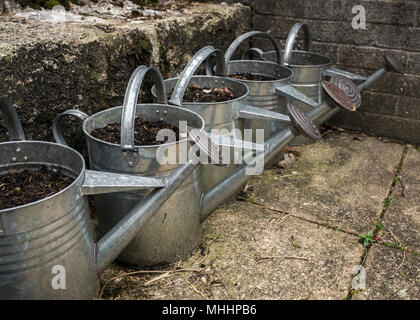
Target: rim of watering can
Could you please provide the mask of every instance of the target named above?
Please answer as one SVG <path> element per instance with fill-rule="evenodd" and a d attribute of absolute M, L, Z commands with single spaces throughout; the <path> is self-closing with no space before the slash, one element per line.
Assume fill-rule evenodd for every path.
<path fill-rule="evenodd" d="M 275 62 L 271 61 L 248 60 L 247 60 L 230 60 L 228 64 L 232 63 L 249 62 L 256 63 L 271 64 L 281 68 L 289 72 L 291 74 L 287 76 L 287 77 L 275 79 L 276 80 L 254 80 L 238 79 L 234 78 L 229 75 L 226 76 L 229 77 L 227 78 L 236 80 L 236 81 L 252 83 L 275 83 L 279 81 L 290 80 L 293 76 L 293 72 L 289 67 L 280 65 Z"/>
<path fill-rule="evenodd" d="M 314 56 L 318 56 L 323 58 L 328 59 L 328 62 L 321 64 L 312 64 L 308 65 L 296 64 L 291 64 L 291 63 L 287 66 L 294 67 L 305 67 L 312 68 L 321 67 L 325 67 L 331 65 L 333 62 L 331 58 L 325 55 L 319 53 L 303 51 L 304 50 L 292 50 L 292 56 L 294 52 L 295 53 L 301 53 Z"/>
<path fill-rule="evenodd" d="M 119 106 L 111 108 L 96 113 L 87 118 L 83 123 L 83 133 L 91 139 L 96 141 L 110 146 L 117 147 L 121 149 L 121 143 L 113 143 L 103 140 L 97 138 L 90 134 L 90 133 L 87 129 L 87 125 L 97 117 L 103 114 L 112 110 L 120 109 L 122 110 L 123 106 Z M 145 105 L 158 107 L 162 107 L 182 110 L 183 112 L 187 112 L 192 114 L 200 119 L 202 124 L 199 130 L 202 131 L 205 126 L 205 122 L 201 115 L 193 111 L 184 108 L 166 104 L 148 103 L 144 104 L 136 104 L 136 110 L 138 106 L 144 107 Z M 187 136 L 187 138 L 181 139 L 174 142 L 169 142 L 156 145 L 135 145 L 136 148 L 154 148 L 173 145 L 189 140 Z M 122 123 L 117 121 L 116 123 Z M 178 119 L 181 121 L 183 119 Z"/>
<path fill-rule="evenodd" d="M 77 176 L 72 183 L 63 189 L 58 192 L 39 200 L 22 205 L 10 208 L 4 209 L 0 209 L 0 213 L 9 213 L 13 211 L 24 209 L 31 206 L 37 205 L 45 201 L 51 200 L 52 198 L 57 197 L 64 193 L 71 188 L 81 180 L 86 170 L 85 161 L 83 157 L 79 152 L 72 148 L 62 144 L 52 142 L 40 141 L 23 140 L 21 141 L 12 141 L 4 142 L 0 143 L 0 147 L 7 144 L 12 145 L 20 144 L 18 145 L 25 144 L 35 144 L 52 145 L 69 150 L 69 151 L 74 153 L 81 161 L 82 166 L 81 171 Z M 52 167 L 51 164 L 47 164 L 46 167 Z M 58 164 L 57 167 L 61 167 Z"/>
<path fill-rule="evenodd" d="M 320 53 L 315 52 L 311 52 L 300 50 L 292 50 L 292 55 L 293 57 L 293 53 L 300 53 L 314 56 L 318 56 L 324 59 L 324 58 L 329 61 L 323 64 L 313 64 L 307 65 L 295 64 L 291 64 L 291 63 L 287 66 L 285 67 L 306 67 L 310 68 L 321 67 L 326 67 L 332 64 L 333 63 L 332 59 L 328 56 Z M 275 51 L 267 51 L 263 53 L 263 57 L 268 55 L 275 54 Z M 270 59 L 269 62 L 271 62 L 276 63 Z M 257 60 L 251 60 L 254 61 L 259 61 Z"/>
<path fill-rule="evenodd" d="M 184 101 L 180 102 L 184 105 L 185 104 L 192 105 L 190 104 L 199 105 L 214 105 L 218 104 L 235 102 L 249 95 L 249 89 L 247 85 L 243 84 L 240 80 L 226 76 L 226 77 L 215 76 L 201 75 L 195 75 L 191 77 L 191 79 L 203 77 L 204 78 L 214 78 L 219 79 L 225 81 L 231 81 L 239 84 L 240 85 L 244 86 L 245 90 L 246 90 L 245 94 L 244 94 L 239 97 L 229 100 L 222 101 L 218 102 L 190 102 Z M 176 81 L 179 80 L 179 77 L 172 77 L 174 78 L 165 79 L 164 82 L 172 81 Z M 152 86 L 152 92 L 154 95 L 155 91 L 154 91 L 155 86 Z M 183 109 L 185 108 L 180 107 Z"/>

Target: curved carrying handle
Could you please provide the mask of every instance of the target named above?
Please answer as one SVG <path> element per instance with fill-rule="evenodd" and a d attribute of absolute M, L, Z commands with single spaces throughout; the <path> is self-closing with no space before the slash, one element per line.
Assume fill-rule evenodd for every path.
<path fill-rule="evenodd" d="M 262 37 L 267 38 L 270 40 L 274 47 L 276 52 L 277 59 L 277 63 L 280 64 L 281 60 L 281 51 L 277 41 L 276 40 L 273 36 L 265 32 L 257 31 L 251 31 L 240 36 L 232 42 L 232 43 L 227 50 L 225 54 L 225 62 L 227 66 L 229 62 L 230 61 L 233 54 L 239 46 L 243 41 L 252 37 Z"/>
<path fill-rule="evenodd" d="M 297 35 L 299 32 L 301 28 L 303 28 L 304 34 L 304 50 L 307 51 L 311 51 L 311 38 L 310 31 L 308 25 L 304 24 L 298 22 L 294 25 L 289 33 L 288 37 L 286 41 L 285 48 L 282 58 L 282 65 L 286 66 L 290 64 L 290 62 L 292 51 Z"/>
<path fill-rule="evenodd" d="M 211 46 L 206 46 L 199 50 L 189 62 L 183 71 L 179 79 L 176 84 L 171 97 L 170 103 L 177 106 L 181 106 L 183 97 L 186 89 L 192 77 L 196 71 L 199 66 L 209 57 L 213 54 L 217 55 L 216 56 L 216 75 L 226 76 L 226 66 L 224 58 L 223 53 L 220 49 L 216 49 Z"/>
<path fill-rule="evenodd" d="M 0 111 L 4 118 L 5 125 L 7 129 L 10 141 L 20 141 L 25 140 L 24 132 L 20 121 L 17 114 L 16 110 L 9 99 L 5 97 L 0 97 Z"/>
<path fill-rule="evenodd" d="M 260 60 L 264 61 L 268 60 L 263 57 L 264 53 L 261 49 L 257 48 L 248 48 L 242 55 L 241 59 L 244 60 L 248 60 L 254 56 L 258 57 Z"/>
<path fill-rule="evenodd" d="M 59 125 L 62 118 L 67 115 L 71 115 L 76 117 L 83 121 L 85 121 L 90 116 L 85 113 L 79 110 L 73 109 L 69 109 L 71 110 L 67 110 L 60 114 L 56 116 L 53 122 L 52 127 L 53 136 L 56 142 L 61 144 L 64 145 L 68 146 L 68 145 L 60 129 L 60 125 Z"/>
<path fill-rule="evenodd" d="M 135 116 L 138 97 L 142 83 L 146 74 L 150 73 L 152 79 L 157 91 L 157 95 L 158 103 L 163 104 L 167 104 L 166 88 L 164 84 L 162 75 L 158 68 L 154 67 L 147 67 L 143 65 L 136 68 L 130 78 L 125 94 L 121 119 L 121 148 L 124 150 L 135 150 L 134 141 L 134 136 Z"/>

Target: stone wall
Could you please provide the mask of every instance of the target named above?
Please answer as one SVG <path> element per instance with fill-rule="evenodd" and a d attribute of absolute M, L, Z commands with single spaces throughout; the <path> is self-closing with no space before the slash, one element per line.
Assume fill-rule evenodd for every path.
<path fill-rule="evenodd" d="M 61 25 L 17 18 L 8 15 L 0 16 L 0 96 L 7 96 L 14 102 L 28 139 L 52 140 L 50 127 L 55 116 L 66 109 L 75 108 L 91 114 L 110 107 L 122 105 L 125 89 L 132 71 L 141 64 L 158 66 L 166 78 L 177 75 L 200 47 L 211 44 L 225 49 L 236 37 L 249 30 L 250 9 L 242 5 L 230 6 L 207 4 L 198 4 L 185 7 L 159 18 L 139 20 L 117 21 L 108 20 L 103 23 L 68 23 Z M 0 126 L 0 134 L 1 142 L 5 140 L 4 128 Z M 74 146 L 82 142 L 76 141 Z"/>
<path fill-rule="evenodd" d="M 69 108 L 77 108 L 90 113 L 116 105 L 121 105 L 126 83 L 132 71 L 139 64 L 154 64 L 160 67 L 165 76 L 175 75 L 184 67 L 191 55 L 201 47 L 208 44 L 225 49 L 236 36 L 251 29 L 269 31 L 276 36 L 283 45 L 291 26 L 299 20 L 310 25 L 313 39 L 313 50 L 330 56 L 339 68 L 367 75 L 383 64 L 383 52 L 390 51 L 402 60 L 406 71 L 404 75 L 388 74 L 363 93 L 363 103 L 359 113 L 342 112 L 331 120 L 333 124 L 374 134 L 420 143 L 420 1 L 400 0 L 319 0 L 315 1 L 295 0 L 224 0 L 230 5 L 190 4 L 185 0 L 185 10 L 159 19 L 144 20 L 140 25 L 130 20 L 101 23 L 72 23 L 62 27 L 38 22 L 12 19 L 7 15 L 0 16 L 0 95 L 6 95 L 12 99 L 23 122 L 28 138 L 35 139 L 51 140 L 50 127 L 51 121 L 57 113 Z M 367 30 L 355 30 L 350 26 L 353 18 L 352 7 L 357 4 L 366 7 Z M 251 8 L 232 4 L 238 1 Z"/>
<path fill-rule="evenodd" d="M 289 31 L 293 24 L 299 21 L 309 24 L 312 32 L 313 50 L 330 56 L 339 68 L 367 75 L 383 64 L 383 52 L 389 51 L 402 60 L 407 74 L 399 75 L 390 72 L 363 93 L 363 103 L 359 113 L 350 113 L 342 112 L 330 122 L 348 128 L 362 130 L 367 133 L 420 143 L 420 1 L 410 0 L 319 0 L 315 1 L 299 0 L 241 0 L 242 3 L 251 7 L 252 15 L 250 26 L 253 30 L 269 31 L 279 39 L 283 45 Z M 351 9 L 356 5 L 364 5 L 366 14 L 366 30 L 353 30 L 351 23 L 354 16 Z M 230 3 L 239 1 L 224 0 Z"/>

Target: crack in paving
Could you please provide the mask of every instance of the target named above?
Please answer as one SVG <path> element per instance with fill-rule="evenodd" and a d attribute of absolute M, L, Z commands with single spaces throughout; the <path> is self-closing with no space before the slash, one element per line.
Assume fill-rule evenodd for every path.
<path fill-rule="evenodd" d="M 292 216 L 300 220 L 308 222 L 312 224 L 315 224 L 319 226 L 325 227 L 332 230 L 345 233 L 350 235 L 357 236 L 359 235 L 355 232 L 341 228 L 341 227 L 331 225 L 327 223 L 324 223 L 317 221 L 292 213 L 282 210 L 274 208 L 271 208 L 261 204 L 255 201 L 249 200 L 241 200 L 252 204 L 266 210 Z"/>
<path fill-rule="evenodd" d="M 384 201 L 384 205 L 382 209 L 374 226 L 375 227 L 372 233 L 372 238 L 375 239 L 383 228 L 382 226 L 384 218 L 391 201 L 393 192 L 396 185 L 399 179 L 399 175 L 402 170 L 404 161 L 408 150 L 408 146 L 404 144 L 404 146 L 400 160 L 395 172 L 392 183 L 388 192 L 387 196 Z M 388 245 L 375 241 L 372 244 L 367 246 L 364 250 L 361 256 L 359 266 L 364 267 L 366 261 L 368 257 L 370 251 L 372 247 L 376 244 L 378 244 L 389 247 Z M 360 271 L 356 274 L 351 274 L 350 283 L 346 300 L 351 300 L 355 294 L 355 293 L 352 287 L 351 282 L 360 272 Z M 395 249 L 402 249 L 396 247 Z"/>

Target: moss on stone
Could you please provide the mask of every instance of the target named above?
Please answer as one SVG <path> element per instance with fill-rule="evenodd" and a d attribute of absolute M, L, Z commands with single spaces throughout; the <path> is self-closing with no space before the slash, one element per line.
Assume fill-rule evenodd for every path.
<path fill-rule="evenodd" d="M 61 5 L 67 9 L 70 9 L 70 3 L 78 5 L 84 5 L 78 0 L 18 0 L 18 2 L 23 8 L 28 7 L 35 9 L 45 8 L 50 9 L 56 5 Z M 151 6 L 153 7 L 159 5 L 158 0 L 133 0 L 132 2 L 140 6 Z M 112 1 L 113 5 L 120 6 L 118 7 L 123 7 L 123 2 L 116 0 Z M 98 3 L 98 0 L 90 0 L 95 3 Z"/>
<path fill-rule="evenodd" d="M 52 9 L 54 6 L 59 5 L 60 5 L 60 2 L 57 0 L 50 0 L 45 3 L 45 8 L 50 9 Z"/>
<path fill-rule="evenodd" d="M 70 9 L 70 3 L 76 4 L 77 5 L 81 5 L 82 3 L 77 0 L 18 0 L 18 2 L 23 8 L 28 7 L 30 7 L 34 9 L 38 9 L 42 8 L 51 9 L 56 5 L 61 5 L 67 9 Z"/>
<path fill-rule="evenodd" d="M 138 5 L 141 6 L 157 6 L 158 4 L 158 0 L 132 0 L 133 3 Z"/>

